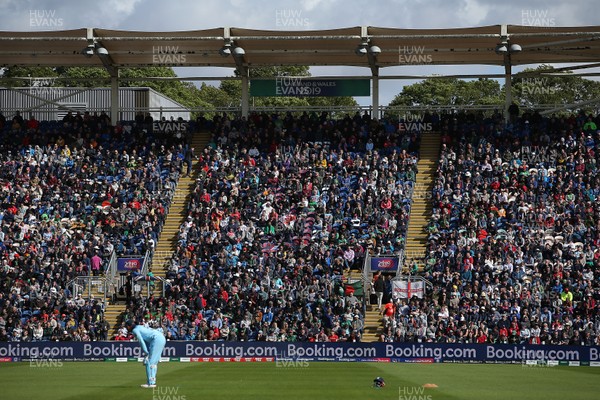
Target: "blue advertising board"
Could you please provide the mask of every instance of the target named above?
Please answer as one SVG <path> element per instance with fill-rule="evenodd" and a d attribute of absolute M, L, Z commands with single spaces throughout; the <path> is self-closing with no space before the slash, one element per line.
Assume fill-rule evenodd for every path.
<path fill-rule="evenodd" d="M 139 258 L 117 258 L 117 271 L 121 272 L 134 271 L 140 271 L 143 265 L 144 259 L 143 257 Z"/>
<path fill-rule="evenodd" d="M 395 272 L 398 270 L 399 264 L 399 259 L 396 257 L 370 257 L 370 271 Z"/>
<path fill-rule="evenodd" d="M 407 343 L 336 343 L 280 342 L 168 341 L 162 357 L 173 358 L 195 358 L 200 361 L 249 360 L 260 358 L 269 361 L 280 359 L 300 359 L 308 361 L 395 362 L 423 363 L 432 362 L 505 363 L 545 362 L 550 363 L 567 362 L 574 365 L 600 365 L 600 347 L 533 345 L 459 344 Z M 0 361 L 17 361 L 37 359 L 84 360 L 103 360 L 109 358 L 137 358 L 142 357 L 141 349 L 137 342 L 1 342 L 0 347 Z"/>

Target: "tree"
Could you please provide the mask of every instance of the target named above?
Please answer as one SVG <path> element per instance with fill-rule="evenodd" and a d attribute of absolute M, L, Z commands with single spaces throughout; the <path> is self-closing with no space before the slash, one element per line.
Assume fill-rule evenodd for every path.
<path fill-rule="evenodd" d="M 120 68 L 120 87 L 149 87 L 169 97 L 183 105 L 190 108 L 212 110 L 220 108 L 241 107 L 241 80 L 223 80 L 218 88 L 210 85 L 203 84 L 198 88 L 192 83 L 179 80 L 142 80 L 146 77 L 170 77 L 174 79 L 177 75 L 171 67 L 154 66 L 142 68 Z M 58 80 L 35 81 L 37 86 L 94 87 L 106 87 L 110 85 L 110 76 L 104 67 L 59 67 L 55 68 L 47 67 L 12 67 L 5 69 L 0 79 L 14 77 L 41 77 L 62 78 Z M 315 106 L 325 108 L 336 106 L 356 107 L 358 103 L 351 97 L 254 97 L 251 103 L 256 106 L 275 107 L 298 107 Z M 267 67 L 250 68 L 249 73 L 251 78 L 261 77 L 310 76 L 309 68 L 305 66 L 294 66 L 290 67 L 273 66 Z M 12 82 L 6 81 L 5 86 L 27 86 L 32 83 L 24 80 Z M 93 78 L 88 82 L 82 78 Z M 132 81 L 127 78 L 138 78 Z"/>
<path fill-rule="evenodd" d="M 126 78 L 167 77 L 177 77 L 172 68 L 156 66 L 143 68 L 122 68 L 119 73 L 121 87 L 149 87 L 164 95 L 189 108 L 197 108 L 214 109 L 213 105 L 202 97 L 200 90 L 191 83 L 177 80 L 139 80 L 131 81 Z M 55 68 L 45 67 L 11 67 L 4 70 L 2 78 L 21 77 L 29 76 L 33 77 L 41 77 L 62 78 L 58 80 L 34 81 L 37 86 L 91 87 L 106 87 L 110 85 L 110 76 L 106 69 L 99 67 L 59 67 Z M 27 86 L 27 81 L 17 82 L 6 81 L 6 86 L 10 83 L 15 83 L 11 86 Z M 94 79 L 90 81 L 81 80 L 82 78 Z"/>
<path fill-rule="evenodd" d="M 214 108 L 223 108 L 237 106 L 240 104 L 234 103 L 233 97 L 232 97 L 227 90 L 225 90 L 221 87 L 217 87 L 209 85 L 203 82 L 199 89 L 200 93 L 200 97 L 205 103 L 209 104 Z M 230 81 L 222 81 L 225 82 L 232 82 Z"/>
<path fill-rule="evenodd" d="M 262 77 L 266 77 L 301 76 L 310 76 L 309 67 L 305 66 L 271 66 L 269 67 L 254 67 L 249 69 L 249 74 L 250 78 Z M 238 75 L 238 71 L 236 69 L 236 75 Z"/>
<path fill-rule="evenodd" d="M 35 78 L 42 77 L 50 78 L 57 77 L 58 73 L 51 67 L 8 67 L 3 70 L 1 77 L 4 78 L 17 78 L 22 77 L 25 79 L 16 81 L 8 80 L 0 80 L 1 86 L 8 87 L 14 87 L 45 86 L 52 86 L 51 81 L 46 79 L 44 82 L 39 81 L 35 81 Z"/>
<path fill-rule="evenodd" d="M 225 80 L 220 83 L 219 89 L 225 93 L 228 99 L 229 106 L 239 106 L 241 103 L 241 97 L 242 93 L 241 86 L 241 82 L 237 80 Z"/>
<path fill-rule="evenodd" d="M 134 68 L 127 68 L 122 70 L 120 76 L 123 80 L 122 87 L 149 87 L 155 90 L 189 108 L 212 108 L 212 104 L 203 100 L 199 89 L 191 83 L 179 80 L 150 80 L 146 81 L 142 80 L 127 81 L 126 78 L 164 77 L 176 78 L 177 76 L 173 69 L 169 67 L 165 67 L 155 66 L 156 67 Z"/>
<path fill-rule="evenodd" d="M 404 87 L 402 92 L 395 96 L 388 106 L 435 106 L 448 105 L 452 106 L 477 105 L 483 104 L 488 105 L 499 105 L 503 104 L 503 100 L 502 91 L 498 82 L 494 80 L 481 78 L 473 81 L 466 81 L 453 78 L 430 78 L 414 84 Z"/>
<path fill-rule="evenodd" d="M 463 89 L 461 92 L 461 96 L 465 102 L 464 104 L 473 105 L 501 105 L 505 102 L 504 95 L 504 90 L 496 80 L 479 78 L 481 79 L 470 81 L 461 81 L 461 86 Z"/>
<path fill-rule="evenodd" d="M 108 86 L 110 81 L 110 76 L 107 70 L 102 67 L 59 67 L 55 69 L 59 76 L 63 78 L 73 78 L 55 82 L 57 83 L 52 86 L 77 87 L 91 87 Z M 82 80 L 83 78 L 90 79 L 96 79 L 93 81 L 88 81 Z"/>
<path fill-rule="evenodd" d="M 535 68 L 526 69 L 517 77 L 513 78 L 513 97 L 517 103 L 526 108 L 534 108 L 539 105 L 554 105 L 558 106 L 572 104 L 600 98 L 600 82 L 590 80 L 577 76 L 565 76 L 541 75 L 539 71 L 553 71 L 554 67 L 546 65 L 542 65 Z M 592 107 L 586 108 L 584 105 L 584 110 L 591 110 Z M 571 74 L 571 70 L 566 73 Z"/>
<path fill-rule="evenodd" d="M 504 88 L 495 80 L 484 78 L 468 81 L 451 78 L 431 78 L 405 87 L 390 103 L 390 107 L 414 106 L 433 107 L 438 106 L 495 105 L 502 109 L 505 101 Z M 522 107 L 532 109 L 542 105 L 566 105 L 600 98 L 600 82 L 590 80 L 577 76 L 568 76 L 544 75 L 539 72 L 552 72 L 553 68 L 545 64 L 534 69 L 526 69 L 515 77 L 512 82 L 512 94 L 514 101 Z M 588 111 L 594 108 L 585 106 L 583 110 Z"/>

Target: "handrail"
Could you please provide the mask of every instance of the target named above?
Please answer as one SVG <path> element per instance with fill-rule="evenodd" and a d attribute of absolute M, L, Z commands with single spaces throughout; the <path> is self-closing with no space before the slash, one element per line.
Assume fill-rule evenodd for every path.
<path fill-rule="evenodd" d="M 107 266 L 105 275 L 112 281 L 114 281 L 114 279 L 117 273 L 117 268 L 118 264 L 116 252 L 113 248 L 113 250 L 111 253 L 109 261 Z"/>
<path fill-rule="evenodd" d="M 116 251 L 113 249 L 110 256 L 106 270 L 105 275 L 106 279 L 105 284 L 105 293 L 109 292 L 113 293 L 116 286 L 117 267 L 118 265 Z"/>
<path fill-rule="evenodd" d="M 148 272 L 148 268 L 149 260 L 151 257 L 151 250 L 149 249 L 147 249 L 145 254 L 144 256 L 144 260 L 141 268 L 140 273 L 144 275 Z"/>
<path fill-rule="evenodd" d="M 71 294 L 72 292 L 73 297 L 76 297 L 79 292 L 78 288 L 82 289 L 82 286 L 80 285 L 76 282 L 79 277 L 76 277 L 70 281 L 64 286 L 67 288 L 72 287 Z"/>
<path fill-rule="evenodd" d="M 108 277 L 102 276 L 87 275 L 83 275 L 75 278 L 67 284 L 67 288 L 70 284 L 73 288 L 73 296 L 75 297 L 79 294 L 83 295 L 87 292 L 86 298 L 91 299 L 92 295 L 92 286 L 94 285 L 102 287 L 102 290 L 98 290 L 99 293 L 101 293 L 101 298 L 105 303 L 108 296 L 108 292 L 111 286 L 111 282 Z"/>
<path fill-rule="evenodd" d="M 146 292 L 149 298 L 150 294 L 150 283 L 153 281 L 159 281 L 161 282 L 162 290 L 162 297 L 166 296 L 165 295 L 165 285 L 166 279 L 163 278 L 159 276 L 156 276 L 152 275 L 152 279 L 146 279 L 148 276 L 146 272 L 145 274 L 141 274 L 133 279 L 134 282 L 138 282 L 138 281 L 142 280 L 146 281 Z"/>
<path fill-rule="evenodd" d="M 387 113 L 398 113 L 402 111 L 448 113 L 453 113 L 465 111 L 478 111 L 503 113 L 504 105 L 493 105 L 473 104 L 471 105 L 415 105 L 411 106 L 407 105 L 383 106 L 377 107 L 381 116 Z M 353 105 L 349 106 L 249 106 L 249 113 L 272 112 L 280 113 L 295 112 L 322 112 L 324 111 L 333 113 L 340 112 L 344 113 L 367 112 L 372 112 L 374 108 L 370 105 Z M 208 113 L 228 113 L 237 115 L 241 114 L 241 106 L 213 107 L 209 108 L 197 107 L 178 107 L 150 106 L 148 107 L 123 107 L 119 109 L 119 113 L 134 113 L 139 111 L 150 112 L 185 112 Z M 532 107 L 544 113 L 553 112 L 557 110 L 564 109 L 566 105 L 556 104 L 540 104 Z M 107 111 L 105 107 L 91 107 L 87 106 L 85 111 L 94 112 L 98 112 Z M 8 113 L 15 112 L 22 109 L 22 107 L 7 107 L 2 110 Z M 54 109 L 42 109 L 43 105 L 37 108 L 42 113 L 53 112 Z M 578 104 L 574 104 L 570 106 L 575 106 Z"/>
<path fill-rule="evenodd" d="M 116 276 L 117 266 L 117 259 L 116 252 L 113 248 L 113 250 L 111 253 L 109 261 L 106 270 L 110 275 L 112 277 Z"/>

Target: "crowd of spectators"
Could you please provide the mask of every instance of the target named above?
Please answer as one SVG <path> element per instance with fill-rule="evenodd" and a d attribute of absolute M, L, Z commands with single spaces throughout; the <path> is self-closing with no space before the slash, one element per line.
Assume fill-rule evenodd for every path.
<path fill-rule="evenodd" d="M 127 317 L 144 317 L 162 325 L 168 339 L 286 341 L 360 341 L 363 329 L 363 303 L 350 291 L 346 292 L 340 281 L 344 270 L 361 269 L 365 252 L 396 253 L 402 249 L 410 210 L 410 195 L 415 178 L 420 136 L 415 132 L 399 131 L 397 121 L 375 121 L 365 114 L 333 119 L 326 114 L 306 114 L 296 118 L 289 113 L 285 115 L 256 114 L 248 118 L 230 120 L 224 115 L 209 121 L 213 134 L 211 144 L 199 154 L 199 176 L 188 209 L 188 218 L 180 227 L 177 250 L 168 265 L 166 298 L 137 299 L 129 305 Z"/>
<path fill-rule="evenodd" d="M 33 117 L 26 121 L 18 114 L 4 124 L 0 142 L 0 340 L 98 340 L 107 338 L 109 329 L 103 317 L 105 304 L 99 299 L 84 299 L 72 292 L 71 282 L 79 276 L 100 275 L 106 267 L 111 254 L 143 255 L 155 245 L 181 170 L 184 147 L 158 138 L 134 123 L 111 125 L 106 114 L 92 115 L 67 114 L 62 121 L 39 122 Z"/>
<path fill-rule="evenodd" d="M 501 117 L 451 119 L 442 124 L 442 148 L 432 196 L 433 214 L 427 229 L 429 240 L 424 275 L 434 286 L 424 299 L 415 298 L 396 302 L 384 317 L 386 328 L 382 336 L 382 341 L 473 343 L 514 343 L 576 345 L 600 345 L 600 284 L 598 272 L 600 253 L 600 192 L 600 134 L 597 127 L 598 118 L 581 113 L 567 117 L 543 117 L 535 112 L 517 117 L 505 128 Z"/>
<path fill-rule="evenodd" d="M 334 119 L 326 114 L 286 115 L 255 114 L 248 118 L 230 119 L 225 115 L 204 122 L 212 131 L 211 145 L 198 151 L 197 183 L 188 206 L 186 221 L 181 225 L 176 250 L 168 265 L 153 267 L 167 269 L 166 295 L 130 298 L 125 318 L 141 317 L 162 328 L 171 340 L 324 341 L 361 341 L 364 303 L 342 284 L 343 271 L 361 268 L 365 253 L 393 254 L 403 249 L 418 158 L 419 133 L 398 130 L 397 120 L 374 121 L 364 114 Z M 598 274 L 600 235 L 598 118 L 581 113 L 568 117 L 543 117 L 536 113 L 513 117 L 507 126 L 500 115 L 458 114 L 441 116 L 434 121 L 443 142 L 432 195 L 433 213 L 427 229 L 429 240 L 423 276 L 434 285 L 424 299 L 392 300 L 389 278 L 385 280 L 382 313 L 385 327 L 381 341 L 418 342 L 600 345 L 600 284 Z M 46 125 L 17 116 L 5 124 L 0 143 L 0 253 L 0 340 L 102 340 L 109 334 L 100 301 L 73 296 L 66 284 L 79 275 L 98 274 L 110 252 L 140 254 L 154 246 L 189 149 L 185 144 L 171 143 L 148 132 L 148 123 L 112 127 L 105 116 L 70 116 L 59 124 Z M 128 332 L 120 331 L 118 338 L 127 338 Z"/>

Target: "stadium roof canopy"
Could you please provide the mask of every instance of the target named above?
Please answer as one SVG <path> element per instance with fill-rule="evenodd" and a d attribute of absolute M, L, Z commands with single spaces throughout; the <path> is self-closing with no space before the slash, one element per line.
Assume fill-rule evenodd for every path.
<path fill-rule="evenodd" d="M 576 27 L 547 27 L 504 25 L 493 25 L 470 28 L 442 29 L 406 29 L 375 27 L 354 27 L 326 30 L 298 31 L 276 31 L 235 28 L 218 28 L 203 30 L 168 32 L 148 32 L 113 30 L 90 28 L 56 31 L 12 32 L 0 31 L 0 66 L 105 66 L 102 57 L 84 57 L 81 51 L 89 45 L 106 49 L 109 65 L 116 67 L 134 67 L 163 65 L 172 66 L 237 67 L 235 57 L 221 55 L 220 51 L 227 43 L 243 49 L 242 66 L 255 67 L 279 65 L 385 67 L 409 64 L 458 65 L 505 65 L 505 58 L 495 50 L 501 42 L 520 45 L 522 51 L 511 54 L 511 65 L 599 62 L 600 58 L 600 26 Z M 370 60 L 368 51 L 361 56 L 355 52 L 362 43 L 367 50 L 376 45 L 381 51 Z"/>
<path fill-rule="evenodd" d="M 113 91 L 111 113 L 116 116 L 118 104 L 118 68 L 125 67 L 162 66 L 181 67 L 229 67 L 237 70 L 242 81 L 242 115 L 248 113 L 248 70 L 254 67 L 277 66 L 349 66 L 369 68 L 373 86 L 372 101 L 374 111 L 379 108 L 378 91 L 381 68 L 406 65 L 490 65 L 503 66 L 506 80 L 506 108 L 511 103 L 510 80 L 512 66 L 520 65 L 577 63 L 575 70 L 600 66 L 600 26 L 574 27 L 551 27 L 504 25 L 492 25 L 479 27 L 446 29 L 405 29 L 363 26 L 324 30 L 271 31 L 228 27 L 202 30 L 169 32 L 147 32 L 83 28 L 74 30 L 19 32 L 0 31 L 0 67 L 23 66 L 103 66 L 110 72 Z M 491 73 L 476 76 L 494 77 Z"/>

